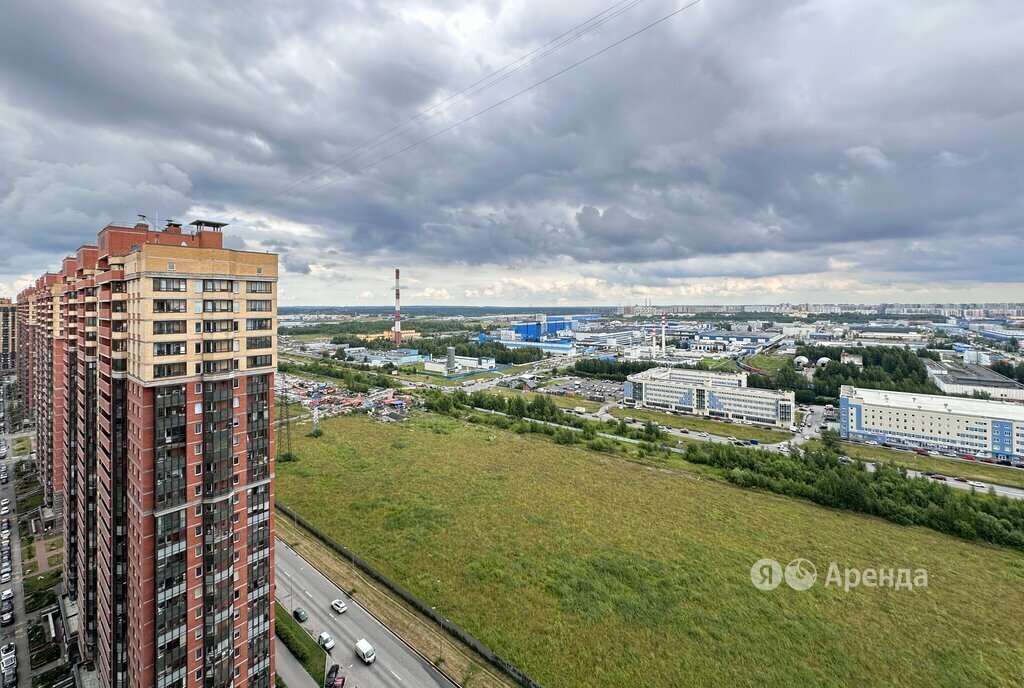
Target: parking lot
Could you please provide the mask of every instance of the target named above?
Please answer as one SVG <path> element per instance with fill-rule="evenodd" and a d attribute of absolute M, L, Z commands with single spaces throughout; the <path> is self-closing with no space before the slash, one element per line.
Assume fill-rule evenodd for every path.
<path fill-rule="evenodd" d="M 620 401 L 623 396 L 623 383 L 574 377 L 561 379 L 545 388 L 549 393 L 570 396 L 578 396 L 598 401 Z"/>

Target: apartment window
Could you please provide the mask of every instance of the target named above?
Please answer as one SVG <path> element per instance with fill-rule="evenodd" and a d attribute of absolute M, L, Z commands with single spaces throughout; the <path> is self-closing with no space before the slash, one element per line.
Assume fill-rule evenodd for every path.
<path fill-rule="evenodd" d="M 184 334 L 186 331 L 186 321 L 182 320 L 167 320 L 163 321 L 153 321 L 153 335 L 178 334 Z"/>
<path fill-rule="evenodd" d="M 111 304 L 111 308 L 112 312 L 117 313 L 123 313 L 127 312 L 127 301 L 121 300 L 119 301 L 113 301 Z"/>
<path fill-rule="evenodd" d="M 186 353 L 186 342 L 182 341 L 175 341 L 173 342 L 160 342 L 154 343 L 154 356 L 163 356 L 182 355 Z"/>
<path fill-rule="evenodd" d="M 247 362 L 247 368 L 252 368 L 268 366 L 272 365 L 272 356 L 268 354 L 253 356 L 248 357 Z"/>
<path fill-rule="evenodd" d="M 194 468 L 194 474 L 197 476 L 201 475 L 202 471 L 202 466 L 197 464 Z M 199 510 L 197 507 L 197 511 Z"/>
<path fill-rule="evenodd" d="M 110 282 L 112 293 L 126 293 L 126 285 L 124 281 L 119 280 Z M 113 269 L 118 269 L 114 266 L 112 266 Z"/>
<path fill-rule="evenodd" d="M 232 386 L 237 389 L 240 385 L 240 381 L 237 377 L 232 380 Z"/>
<path fill-rule="evenodd" d="M 268 299 L 255 300 L 251 299 L 247 301 L 247 310 L 252 311 L 268 312 L 272 310 L 272 301 Z"/>
<path fill-rule="evenodd" d="M 153 375 L 155 378 L 159 378 L 184 375 L 186 374 L 186 367 L 184 363 L 173 363 L 169 364 L 158 364 L 153 366 Z"/>
<path fill-rule="evenodd" d="M 160 292 L 170 292 L 168 291 L 183 292 L 187 290 L 187 280 L 179 278 L 153 278 L 153 290 Z"/>
<path fill-rule="evenodd" d="M 176 269 L 176 264 L 173 262 L 168 262 L 167 265 L 167 271 L 175 271 Z"/>
<path fill-rule="evenodd" d="M 234 330 L 234 321 L 230 320 L 207 320 L 202 322 L 202 331 L 208 333 L 230 332 Z M 198 322 L 197 326 L 201 324 Z"/>
<path fill-rule="evenodd" d="M 197 443 L 194 447 L 194 455 L 198 455 L 197 456 L 202 454 L 202 445 Z"/>
<path fill-rule="evenodd" d="M 247 293 L 272 293 L 272 282 L 262 281 L 247 281 Z"/>
<path fill-rule="evenodd" d="M 229 292 L 233 291 L 232 282 L 231 280 L 208 280 L 203 280 L 203 288 L 204 292 Z"/>
<path fill-rule="evenodd" d="M 268 318 L 251 318 L 246 320 L 246 329 L 249 331 L 253 331 L 270 330 L 272 327 L 272 319 Z"/>
<path fill-rule="evenodd" d="M 154 313 L 182 313 L 186 312 L 187 306 L 187 301 L 183 299 L 157 299 L 153 301 Z"/>

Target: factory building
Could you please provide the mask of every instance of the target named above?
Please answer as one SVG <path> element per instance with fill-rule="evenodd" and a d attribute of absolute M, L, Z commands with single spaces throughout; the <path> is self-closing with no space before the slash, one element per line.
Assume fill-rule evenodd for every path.
<path fill-rule="evenodd" d="M 624 387 L 625 402 L 643 407 L 671 411 L 679 411 L 700 416 L 752 422 L 788 428 L 794 424 L 795 397 L 793 391 L 778 391 L 747 387 L 747 373 L 728 373 L 676 368 L 654 368 L 628 377 Z"/>
<path fill-rule="evenodd" d="M 596 332 L 576 333 L 575 339 L 580 345 L 606 348 L 635 346 L 650 341 L 642 330 L 626 330 L 615 332 Z"/>
<path fill-rule="evenodd" d="M 840 434 L 845 439 L 915 448 L 920 447 L 965 455 L 989 454 L 995 457 L 1019 461 L 1024 459 L 1024 406 L 998 401 L 865 389 L 843 385 L 840 394 Z"/>
<path fill-rule="evenodd" d="M 64 261 L 59 272 L 45 274 L 18 296 L 20 326 L 32 343 L 18 354 L 36 430 L 38 457 L 47 506 L 64 519 L 63 593 L 58 603 L 65 627 L 65 653 L 80 666 L 83 684 L 109 688 L 160 687 L 191 688 L 270 687 L 274 685 L 273 412 L 273 381 L 276 367 L 277 255 L 223 248 L 222 223 L 197 221 L 191 234 L 172 222 L 161 232 L 144 223 L 103 228 L 95 245 L 82 246 Z"/>
<path fill-rule="evenodd" d="M 1024 386 L 1008 378 L 980 365 L 964 364 L 953 362 L 938 362 L 927 359 L 923 359 L 929 377 L 944 394 L 971 396 L 977 393 L 985 393 L 993 399 L 1019 401 L 1024 401 Z"/>

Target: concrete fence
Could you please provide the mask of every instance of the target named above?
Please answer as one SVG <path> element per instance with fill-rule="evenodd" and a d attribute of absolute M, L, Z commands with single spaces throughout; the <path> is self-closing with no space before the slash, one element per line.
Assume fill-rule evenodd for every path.
<path fill-rule="evenodd" d="M 540 684 L 533 680 L 522 671 L 493 651 L 471 634 L 449 620 L 429 605 L 395 582 L 357 555 L 332 539 L 286 506 L 275 503 L 275 508 L 287 517 L 292 522 L 300 526 L 337 554 L 383 585 L 423 615 L 429 618 L 452 636 L 472 649 L 494 667 L 526 688 L 543 688 Z"/>

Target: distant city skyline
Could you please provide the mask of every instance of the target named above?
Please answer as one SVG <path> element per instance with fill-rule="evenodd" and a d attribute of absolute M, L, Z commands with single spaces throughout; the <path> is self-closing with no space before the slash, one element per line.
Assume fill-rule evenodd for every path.
<path fill-rule="evenodd" d="M 108 7 L 76 0 L 13 4 L 0 27 L 0 255 L 0 296 L 15 296 L 37 273 L 58 268 L 66 247 L 84 244 L 110 221 L 216 219 L 228 223 L 225 245 L 281 255 L 280 304 L 388 305 L 394 266 L 403 268 L 406 303 L 510 305 L 592 303 L 727 303 L 1023 300 L 1024 211 L 1017 182 L 1024 176 L 1024 86 L 1017 75 L 1024 58 L 1024 9 L 1016 2 L 777 2 L 705 1 L 522 95 L 408 151 L 403 149 L 547 78 L 680 7 L 664 0 L 640 3 L 553 52 L 546 43 L 596 14 L 594 3 L 488 0 L 407 3 L 300 2 L 264 11 L 228 3 L 204 8 L 204 22 L 186 4 Z M 536 61 L 473 98 L 455 94 L 530 53 Z M 424 111 L 439 114 L 358 157 L 345 154 Z M 109 46 L 131 46 L 131 59 Z"/>

